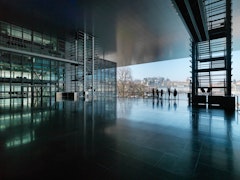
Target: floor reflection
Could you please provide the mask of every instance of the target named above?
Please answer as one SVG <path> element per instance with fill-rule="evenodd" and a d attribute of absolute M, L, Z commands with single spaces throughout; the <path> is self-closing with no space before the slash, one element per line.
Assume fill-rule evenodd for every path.
<path fill-rule="evenodd" d="M 196 109 L 188 106 L 188 102 L 183 100 L 153 99 L 124 99 L 100 98 L 98 99 L 90 100 L 51 102 L 47 99 L 33 106 L 23 106 L 18 103 L 12 103 L 1 101 L 0 106 L 0 179 L 21 177 L 34 179 L 69 177 L 85 178 L 122 179 L 159 179 L 163 178 L 170 179 L 184 179 L 189 178 L 204 179 L 227 179 L 231 178 L 236 179 L 240 176 L 240 155 L 240 137 L 238 119 L 238 111 L 230 114 L 218 109 Z"/>
<path fill-rule="evenodd" d="M 236 117 L 236 113 L 229 113 L 221 110 L 217 110 L 211 109 L 212 110 L 200 109 L 192 109 L 191 115 L 192 123 L 192 152 L 198 147 L 199 153 L 199 161 L 198 165 L 195 170 L 197 174 L 202 173 L 202 169 L 205 168 L 211 170 L 203 174 L 207 177 L 211 177 L 214 173 L 223 171 L 227 173 L 229 177 L 234 177 L 234 175 L 239 174 L 239 170 L 235 168 L 240 164 L 235 162 L 239 160 L 238 154 L 237 156 L 236 153 L 239 149 L 239 141 L 234 141 L 233 139 L 235 134 L 240 132 L 232 126 L 238 126 L 237 118 Z"/>
<path fill-rule="evenodd" d="M 240 142 L 239 137 L 238 112 L 228 113 L 223 110 L 215 109 L 193 109 L 187 106 L 187 102 L 183 101 L 165 100 L 166 101 L 145 99 L 141 101 L 138 100 L 138 104 L 134 103 L 136 101 L 132 99 L 131 112 L 128 108 L 128 114 L 124 117 L 124 112 L 122 118 L 128 119 L 128 121 L 135 122 L 135 128 L 139 128 L 158 134 L 155 136 L 158 140 L 149 137 L 147 142 L 151 144 L 144 143 L 144 146 L 162 151 L 164 151 L 163 159 L 159 159 L 158 167 L 174 174 L 186 177 L 202 177 L 206 178 L 217 177 L 221 178 L 238 177 L 240 172 L 237 168 L 240 164 L 238 154 Z M 172 162 L 170 164 L 166 163 L 165 158 Z M 159 103 L 161 103 L 161 108 L 159 108 Z M 188 113 L 190 116 L 186 117 Z M 165 138 L 169 143 L 164 140 Z M 162 163 L 166 165 L 161 165 Z"/>
<path fill-rule="evenodd" d="M 92 101 L 65 101 L 39 104 L 35 107 L 23 106 L 16 101 L 12 101 L 13 103 L 9 105 L 10 100 L 1 100 L 0 113 L 0 135 L 1 148 L 5 149 L 12 148 L 34 142 L 35 141 L 40 141 L 46 138 L 53 138 L 63 135 L 61 134 L 71 133 L 79 131 L 82 131 L 84 142 L 89 134 L 88 130 L 92 132 L 90 134 L 94 140 L 95 126 L 102 125 L 101 123 L 107 122 L 109 124 L 114 124 L 116 120 L 116 99 L 107 100 L 105 99 L 99 99 Z M 47 103 L 50 99 L 45 99 Z M 94 120 L 97 119 L 97 122 Z"/>

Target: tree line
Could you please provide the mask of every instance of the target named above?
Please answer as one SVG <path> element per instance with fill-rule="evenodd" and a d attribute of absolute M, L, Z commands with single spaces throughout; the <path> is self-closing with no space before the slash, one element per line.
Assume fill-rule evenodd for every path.
<path fill-rule="evenodd" d="M 123 68 L 119 68 L 117 72 L 117 86 L 118 96 L 121 97 L 125 97 L 140 96 L 144 96 L 144 94 L 147 90 L 147 86 L 141 83 L 133 81 L 131 70 L 129 67 L 125 67 Z"/>

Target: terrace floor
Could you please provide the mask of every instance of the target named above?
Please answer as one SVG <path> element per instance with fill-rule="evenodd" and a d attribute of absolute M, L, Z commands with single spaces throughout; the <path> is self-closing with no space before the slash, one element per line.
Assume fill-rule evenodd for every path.
<path fill-rule="evenodd" d="M 48 103 L 43 103 L 39 106 L 30 107 L 21 103 L 16 102 L 12 105 L 1 100 L 0 115 L 0 179 L 23 178 L 31 179 L 60 178 L 114 179 L 240 179 L 240 135 L 239 112 L 228 113 L 223 110 L 215 109 L 196 109 L 188 106 L 187 100 L 176 100 L 136 99 L 109 99 L 97 99 L 93 101 L 67 101 Z"/>

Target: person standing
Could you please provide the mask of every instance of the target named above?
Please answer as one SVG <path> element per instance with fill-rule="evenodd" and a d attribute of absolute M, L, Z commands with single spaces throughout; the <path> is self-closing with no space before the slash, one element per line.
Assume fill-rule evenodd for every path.
<path fill-rule="evenodd" d="M 154 99 L 155 96 L 155 92 L 154 88 L 152 88 L 152 93 Z"/>
<path fill-rule="evenodd" d="M 160 90 L 161 100 L 163 96 L 163 89 Z"/>
<path fill-rule="evenodd" d="M 170 100 L 170 96 L 171 92 L 170 88 L 168 88 L 168 92 L 169 98 Z"/>
<path fill-rule="evenodd" d="M 174 90 L 174 94 L 173 92 L 174 98 L 175 100 L 177 95 L 177 90 L 175 88 Z"/>
<path fill-rule="evenodd" d="M 157 88 L 156 91 L 157 99 L 159 99 L 159 90 Z"/>

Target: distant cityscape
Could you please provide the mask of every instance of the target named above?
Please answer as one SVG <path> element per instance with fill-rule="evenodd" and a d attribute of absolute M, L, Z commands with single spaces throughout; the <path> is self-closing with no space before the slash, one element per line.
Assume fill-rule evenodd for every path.
<path fill-rule="evenodd" d="M 149 93 L 151 93 L 153 88 L 156 90 L 156 89 L 160 90 L 162 89 L 166 92 L 168 88 L 170 88 L 172 92 L 175 88 L 180 93 L 187 93 L 191 92 L 191 81 L 188 77 L 186 80 L 182 81 L 173 81 L 167 78 L 161 77 L 147 77 L 140 80 L 134 80 L 134 83 L 137 84 L 141 84 L 145 86 L 145 90 Z M 240 80 L 238 81 L 234 80 L 232 83 L 232 94 L 235 95 L 240 95 Z"/>
<path fill-rule="evenodd" d="M 159 91 L 163 90 L 163 93 L 166 95 L 169 88 L 171 93 L 172 92 L 176 89 L 178 94 L 184 94 L 191 93 L 192 89 L 191 78 L 189 77 L 184 80 L 180 81 L 172 80 L 168 78 L 162 77 L 147 77 L 140 79 L 135 79 L 133 78 L 131 73 L 131 69 L 127 67 L 128 68 L 122 68 L 118 69 L 118 76 L 117 85 L 118 97 L 147 97 L 152 96 L 153 92 L 153 88 L 156 93 L 157 89 Z M 232 95 L 240 95 L 240 80 L 233 80 L 232 83 Z M 220 88 L 215 88 L 212 92 L 212 94 L 219 95 L 223 95 L 225 94 L 224 89 Z M 200 90 L 199 88 L 199 93 L 205 94 L 207 93 L 207 89 L 205 88 L 209 86 L 209 84 L 206 84 L 204 88 Z M 222 86 L 222 82 L 215 82 L 211 84 L 211 87 L 217 87 Z"/>
<path fill-rule="evenodd" d="M 170 79 L 162 77 L 147 77 L 140 81 L 138 80 L 134 80 L 136 81 L 143 84 L 151 90 L 153 89 L 151 88 L 158 89 L 164 89 L 162 90 L 166 91 L 168 87 L 169 88 L 173 90 L 173 89 L 177 89 L 179 93 L 187 93 L 189 92 L 191 87 L 190 84 L 190 79 L 186 79 L 185 81 L 171 81 Z"/>

